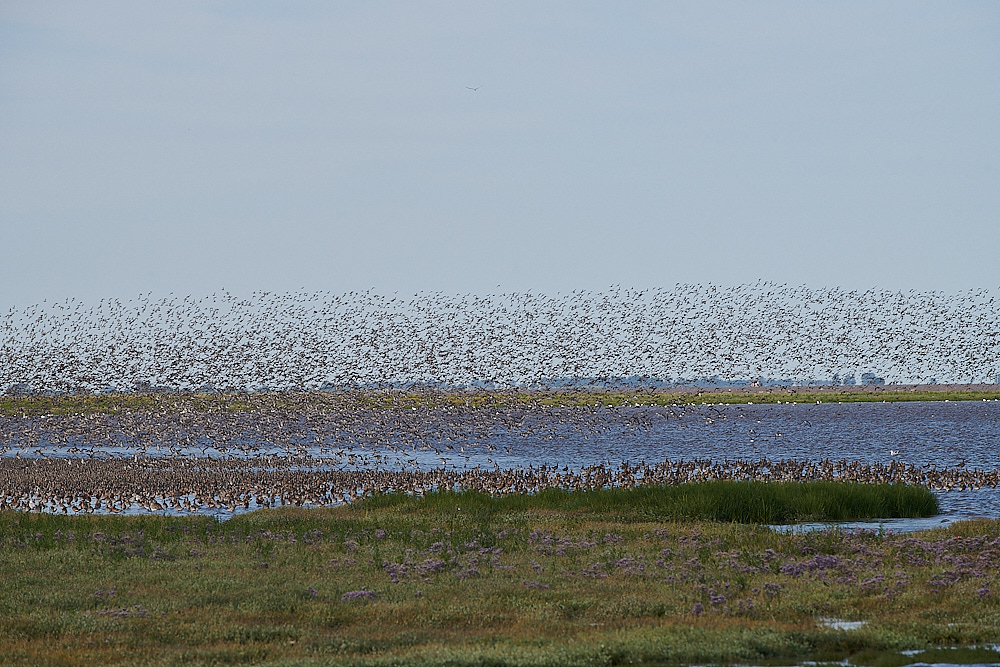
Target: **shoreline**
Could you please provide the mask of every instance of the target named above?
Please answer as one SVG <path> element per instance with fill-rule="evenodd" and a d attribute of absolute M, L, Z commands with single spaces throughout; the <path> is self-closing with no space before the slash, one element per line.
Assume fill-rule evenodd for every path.
<path fill-rule="evenodd" d="M 894 384 L 858 385 L 775 385 L 756 387 L 688 387 L 671 388 L 664 391 L 676 393 L 742 393 L 753 394 L 786 393 L 871 393 L 875 394 L 888 393 L 921 392 L 977 392 L 1000 393 L 1000 384 L 992 383 L 978 383 L 974 384 Z"/>
<path fill-rule="evenodd" d="M 634 388 L 586 387 L 475 389 L 410 388 L 406 389 L 355 389 L 312 391 L 254 392 L 221 391 L 217 392 L 169 391 L 116 393 L 0 395 L 0 417 L 25 417 L 46 415 L 115 413 L 123 411 L 204 411 L 251 412 L 261 410 L 347 409 L 351 410 L 416 408 L 429 409 L 524 407 L 572 407 L 679 406 L 712 403 L 815 403 L 945 401 L 1000 401 L 1000 384 L 917 384 L 912 385 L 794 385 L 754 387 L 698 387 Z"/>

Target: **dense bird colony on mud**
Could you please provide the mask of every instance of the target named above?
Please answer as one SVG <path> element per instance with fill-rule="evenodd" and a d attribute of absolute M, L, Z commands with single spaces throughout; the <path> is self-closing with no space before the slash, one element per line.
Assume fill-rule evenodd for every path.
<path fill-rule="evenodd" d="M 116 458 L 89 460 L 57 459 L 0 459 L 0 509 L 35 510 L 68 513 L 100 511 L 116 513 L 139 507 L 150 512 L 186 512 L 218 509 L 227 511 L 284 505 L 318 506 L 348 502 L 364 496 L 394 492 L 422 495 L 437 490 L 479 491 L 494 495 L 513 493 L 535 493 L 549 488 L 572 491 L 680 484 L 719 480 L 775 482 L 838 481 L 871 484 L 917 484 L 939 490 L 965 490 L 1000 486 L 999 471 L 919 469 L 905 463 L 871 464 L 844 461 L 812 463 L 788 460 L 728 461 L 722 463 L 705 460 L 684 461 L 632 466 L 625 461 L 620 467 L 588 466 L 579 471 L 559 470 L 545 466 L 499 470 L 456 470 L 404 471 L 368 470 L 348 471 L 301 469 L 314 461 L 266 458 L 248 461 L 239 459 Z"/>
<path fill-rule="evenodd" d="M 583 490 L 719 480 L 790 481 L 833 481 L 918 484 L 937 490 L 996 488 L 1000 482 L 1000 472 L 961 467 L 918 466 L 898 460 L 876 463 L 844 460 L 800 461 L 766 456 L 754 459 L 593 462 L 582 455 L 573 469 L 546 464 L 536 444 L 556 440 L 560 447 L 586 447 L 581 443 L 612 428 L 636 437 L 662 421 L 682 423 L 689 416 L 709 423 L 727 419 L 727 414 L 709 406 L 686 405 L 606 406 L 601 400 L 681 400 L 673 394 L 527 394 L 360 392 L 301 394 L 191 395 L 162 394 L 83 397 L 78 405 L 65 398 L 9 399 L 0 423 L 0 508 L 70 513 L 142 510 L 153 512 L 234 512 L 279 505 L 317 506 L 349 502 L 364 496 L 394 491 L 421 495 L 431 490 L 474 490 L 492 494 L 531 493 L 546 489 Z"/>

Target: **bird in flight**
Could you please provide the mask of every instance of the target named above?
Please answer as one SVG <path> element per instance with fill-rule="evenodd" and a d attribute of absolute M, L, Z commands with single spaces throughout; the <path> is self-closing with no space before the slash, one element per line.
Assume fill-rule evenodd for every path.
<path fill-rule="evenodd" d="M 474 87 L 466 86 L 467 89 L 474 91 L 478 91 L 482 86 L 481 84 L 480 86 Z"/>

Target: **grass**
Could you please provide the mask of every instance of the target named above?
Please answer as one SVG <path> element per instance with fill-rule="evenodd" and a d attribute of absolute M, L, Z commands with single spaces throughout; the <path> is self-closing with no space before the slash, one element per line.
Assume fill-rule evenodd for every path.
<path fill-rule="evenodd" d="M 261 410 L 314 408 L 319 409 L 441 408 L 450 407 L 489 408 L 545 406 L 549 407 L 630 406 L 679 406 L 710 403 L 723 404 L 768 403 L 956 401 L 1000 400 L 1000 390 L 914 390 L 877 387 L 814 390 L 808 387 L 781 389 L 769 387 L 758 390 L 653 391 L 551 390 L 523 391 L 368 391 L 256 393 L 205 393 L 187 392 L 0 396 L 0 415 L 19 417 L 45 415 L 114 413 L 124 411 L 252 412 Z"/>
<path fill-rule="evenodd" d="M 677 521 L 692 520 L 771 524 L 791 523 L 805 521 L 842 521 L 884 518 L 932 516 L 938 512 L 938 501 L 932 492 L 922 487 L 891 484 L 868 485 L 837 482 L 780 483 L 713 481 L 706 483 L 607 489 L 583 492 L 548 489 L 534 495 L 512 494 L 493 496 L 478 492 L 450 492 L 429 494 L 421 498 L 403 494 L 390 494 L 366 498 L 357 505 L 361 508 L 389 509 L 408 514 L 427 512 L 448 513 L 460 511 L 484 521 L 495 521 L 498 516 L 534 511 L 571 512 L 580 516 L 605 516 L 621 521 Z"/>
<path fill-rule="evenodd" d="M 900 535 L 832 530 L 803 534 L 780 534 L 760 524 L 661 517 L 659 506 L 673 501 L 632 492 L 493 497 L 472 494 L 431 494 L 424 498 L 378 496 L 346 506 L 309 510 L 289 507 L 248 513 L 221 523 L 205 517 L 121 516 L 62 516 L 0 512 L 0 661 L 9 664 L 319 664 L 539 665 L 747 663 L 793 664 L 807 659 L 889 667 L 927 658 L 983 662 L 992 655 L 970 646 L 1000 642 L 1000 521 L 965 522 L 930 532 Z M 867 622 L 850 632 L 823 627 L 826 617 Z M 902 649 L 933 651 L 908 657 Z"/>

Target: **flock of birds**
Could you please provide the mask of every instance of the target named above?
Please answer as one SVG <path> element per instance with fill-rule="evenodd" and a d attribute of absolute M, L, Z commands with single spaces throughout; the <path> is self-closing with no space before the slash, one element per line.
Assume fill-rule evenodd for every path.
<path fill-rule="evenodd" d="M 845 291 L 760 283 L 733 287 L 678 285 L 672 289 L 577 291 L 553 296 L 529 292 L 481 296 L 429 293 L 381 295 L 374 292 L 273 294 L 259 291 L 245 300 L 223 291 L 204 298 L 139 296 L 128 301 L 106 300 L 90 306 L 78 301 L 45 302 L 0 316 L 0 393 L 135 391 L 149 389 L 242 391 L 401 386 L 465 387 L 654 385 L 779 379 L 787 384 L 860 380 L 863 374 L 892 383 L 995 383 L 1000 375 L 1000 303 L 988 289 L 951 294 L 936 292 Z"/>
<path fill-rule="evenodd" d="M 572 438 L 583 454 L 588 436 L 609 428 L 647 431 L 652 412 L 552 407 L 538 401 L 503 407 L 469 404 L 481 397 L 529 387 L 540 396 L 567 388 L 596 390 L 618 386 L 653 390 L 685 384 L 744 384 L 773 378 L 788 384 L 851 382 L 863 374 L 893 383 L 992 383 L 1000 380 L 1000 305 L 988 291 L 960 293 L 820 290 L 760 283 L 730 288 L 681 284 L 672 289 L 539 294 L 382 296 L 371 291 L 342 295 L 257 293 L 243 300 L 224 292 L 205 298 L 106 300 L 92 307 L 70 300 L 11 310 L 0 322 L 0 395 L 144 394 L 141 409 L 123 399 L 121 409 L 105 412 L 0 416 L 0 509 L 82 512 L 237 511 L 280 504 L 325 505 L 392 490 L 419 493 L 442 488 L 476 489 L 492 493 L 529 492 L 550 487 L 578 489 L 714 479 L 891 481 L 924 484 L 939 490 L 993 488 L 1000 484 L 997 471 L 919 468 L 898 460 L 887 463 L 771 460 L 627 462 L 557 469 L 511 449 L 498 434 L 516 434 L 533 442 Z M 660 408 L 659 417 L 682 416 L 687 407 Z M 199 406 L 191 392 L 222 392 Z M 419 407 L 406 403 L 415 393 L 428 399 Z"/>
<path fill-rule="evenodd" d="M 239 459 L 131 458 L 88 459 L 22 459 L 0 458 L 0 509 L 70 513 L 146 511 L 171 513 L 210 511 L 232 512 L 283 505 L 316 506 L 345 503 L 370 494 L 392 492 L 419 494 L 442 489 L 475 490 L 491 494 L 530 493 L 549 488 L 574 490 L 686 483 L 713 480 L 797 481 L 810 480 L 921 484 L 936 490 L 965 490 L 1000 487 L 1000 471 L 920 468 L 898 461 L 870 464 L 854 461 L 737 460 L 718 462 L 709 460 L 665 461 L 655 464 L 590 465 L 574 471 L 547 466 L 486 470 L 429 470 L 399 471 L 374 469 L 343 471 L 310 469 L 303 460 L 275 459 L 251 461 Z"/>
<path fill-rule="evenodd" d="M 559 393 L 532 392 L 525 397 L 511 392 L 461 392 L 347 391 L 339 392 L 231 394 L 208 396 L 145 394 L 140 408 L 121 395 L 107 401 L 105 412 L 0 416 L 0 455 L 31 455 L 43 458 L 98 458 L 128 452 L 130 456 L 191 456 L 250 459 L 272 456 L 300 459 L 314 458 L 329 466 L 356 465 L 347 458 L 378 458 L 382 464 L 388 455 L 403 468 L 410 463 L 434 461 L 485 451 L 497 457 L 513 454 L 508 441 L 583 440 L 611 429 L 636 434 L 649 431 L 656 421 L 684 416 L 693 407 L 684 405 L 661 406 L 652 411 L 605 408 L 603 404 L 559 406 Z"/>

